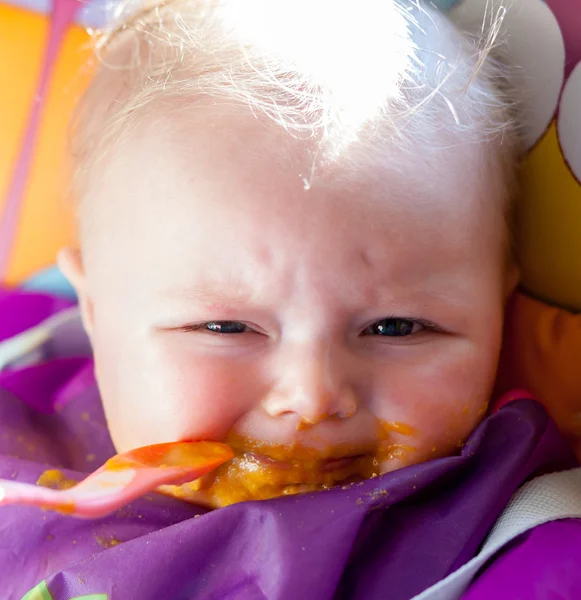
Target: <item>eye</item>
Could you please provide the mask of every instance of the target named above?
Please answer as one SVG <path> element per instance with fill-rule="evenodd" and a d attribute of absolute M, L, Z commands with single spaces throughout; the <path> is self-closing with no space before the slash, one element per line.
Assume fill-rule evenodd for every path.
<path fill-rule="evenodd" d="M 374 335 L 388 337 L 406 337 L 420 332 L 427 327 L 422 323 L 414 320 L 402 318 L 387 318 L 377 321 L 363 330 L 361 335 L 366 336 Z"/>
<path fill-rule="evenodd" d="M 205 330 L 213 333 L 224 334 L 240 334 L 253 331 L 252 329 L 243 323 L 236 321 L 213 321 L 201 324 L 196 328 L 199 330 Z"/>

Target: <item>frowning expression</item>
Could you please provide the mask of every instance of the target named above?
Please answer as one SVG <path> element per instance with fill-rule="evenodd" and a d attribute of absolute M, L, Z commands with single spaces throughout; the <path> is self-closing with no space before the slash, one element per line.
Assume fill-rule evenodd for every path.
<path fill-rule="evenodd" d="M 488 214 L 478 149 L 457 147 L 411 162 L 407 168 L 341 172 L 341 165 L 321 171 L 308 190 L 303 181 L 310 155 L 300 140 L 289 140 L 287 134 L 249 119 L 243 124 L 225 118 L 219 127 L 197 127 L 188 144 L 183 131 L 150 129 L 125 141 L 109 162 L 93 192 L 95 232 L 86 235 L 83 250 L 84 271 L 72 276 L 78 287 L 95 353 L 97 376 L 112 437 L 119 451 L 154 443 L 188 439 L 238 439 L 243 474 L 259 467 L 272 475 L 290 467 L 303 474 L 309 465 L 319 474 L 318 487 L 350 477 L 354 460 L 361 476 L 393 469 L 454 451 L 482 416 L 493 382 L 499 349 L 506 284 L 500 236 L 494 234 L 495 218 Z M 306 482 L 308 475 L 284 478 L 271 496 Z"/>

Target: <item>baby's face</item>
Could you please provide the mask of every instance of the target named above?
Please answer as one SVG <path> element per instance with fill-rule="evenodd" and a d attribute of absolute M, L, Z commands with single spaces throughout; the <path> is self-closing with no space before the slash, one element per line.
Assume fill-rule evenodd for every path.
<path fill-rule="evenodd" d="M 84 253 L 84 274 L 67 265 L 82 298 L 95 354 L 97 376 L 111 434 L 118 451 L 161 442 L 193 439 L 230 440 L 241 457 L 231 476 L 239 482 L 259 469 L 270 483 L 266 492 L 258 485 L 232 498 L 263 497 L 320 487 L 449 454 L 458 448 L 483 415 L 493 383 L 499 350 L 506 285 L 499 235 L 494 235 L 494 218 L 485 214 L 486 190 L 477 181 L 477 150 L 459 147 L 442 152 L 428 164 L 421 159 L 398 172 L 387 169 L 368 177 L 321 175 L 308 190 L 302 181 L 310 166 L 298 142 L 253 121 L 237 127 L 226 121 L 224 128 L 200 127 L 190 137 L 161 128 L 129 141 L 114 156 L 89 201 L 103 204 L 96 213 L 103 221 Z"/>

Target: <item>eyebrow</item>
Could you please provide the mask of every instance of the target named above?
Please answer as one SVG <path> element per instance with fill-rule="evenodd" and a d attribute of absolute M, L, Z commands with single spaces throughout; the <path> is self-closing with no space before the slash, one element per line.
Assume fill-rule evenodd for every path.
<path fill-rule="evenodd" d="M 240 282 L 228 282 L 209 281 L 199 283 L 189 288 L 174 288 L 167 293 L 168 296 L 179 299 L 206 304 L 216 304 L 227 303 L 229 306 L 246 304 L 253 300 L 255 296 L 255 291 L 250 290 L 246 285 Z"/>

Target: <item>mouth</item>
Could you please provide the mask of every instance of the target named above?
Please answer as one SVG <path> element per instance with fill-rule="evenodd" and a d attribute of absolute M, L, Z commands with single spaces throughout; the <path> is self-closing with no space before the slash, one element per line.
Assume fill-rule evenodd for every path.
<path fill-rule="evenodd" d="M 340 457 L 305 461 L 289 460 L 277 460 L 265 455 L 254 452 L 248 452 L 243 454 L 249 461 L 254 462 L 265 468 L 285 470 L 292 470 L 294 469 L 314 471 L 322 473 L 329 473 L 336 470 L 340 470 L 348 467 L 355 462 L 364 460 L 370 456 L 368 453 L 361 453 Z"/>
<path fill-rule="evenodd" d="M 291 456 L 279 459 L 254 451 L 239 452 L 231 461 L 221 466 L 214 472 L 195 481 L 179 486 L 165 486 L 159 490 L 185 500 L 206 505 L 211 508 L 218 508 L 248 500 L 264 500 L 282 496 L 318 491 L 363 480 L 378 474 L 378 464 L 373 452 L 358 452 L 325 458 L 316 457 L 312 452 L 308 460 L 298 460 Z"/>
<path fill-rule="evenodd" d="M 328 489 L 337 485 L 342 485 L 370 477 L 375 470 L 374 457 L 370 454 L 359 454 L 327 459 L 301 460 L 278 460 L 253 452 L 248 452 L 235 458 L 228 464 L 221 468 L 223 472 L 217 472 L 208 490 L 215 504 L 222 506 L 243 500 L 267 499 L 280 496 Z"/>
<path fill-rule="evenodd" d="M 365 440 L 338 443 L 317 436 L 300 434 L 290 443 L 283 444 L 247 437 L 231 431 L 224 440 L 234 452 L 234 458 L 206 476 L 180 486 L 163 486 L 158 490 L 181 499 L 214 508 L 249 500 L 260 500 L 306 492 L 311 492 L 354 483 L 415 462 L 407 455 L 415 455 L 416 448 L 403 443 L 399 438 L 392 439 L 393 431 L 400 436 L 413 436 L 415 432 L 409 425 L 397 422 L 381 422 L 380 433 Z"/>

